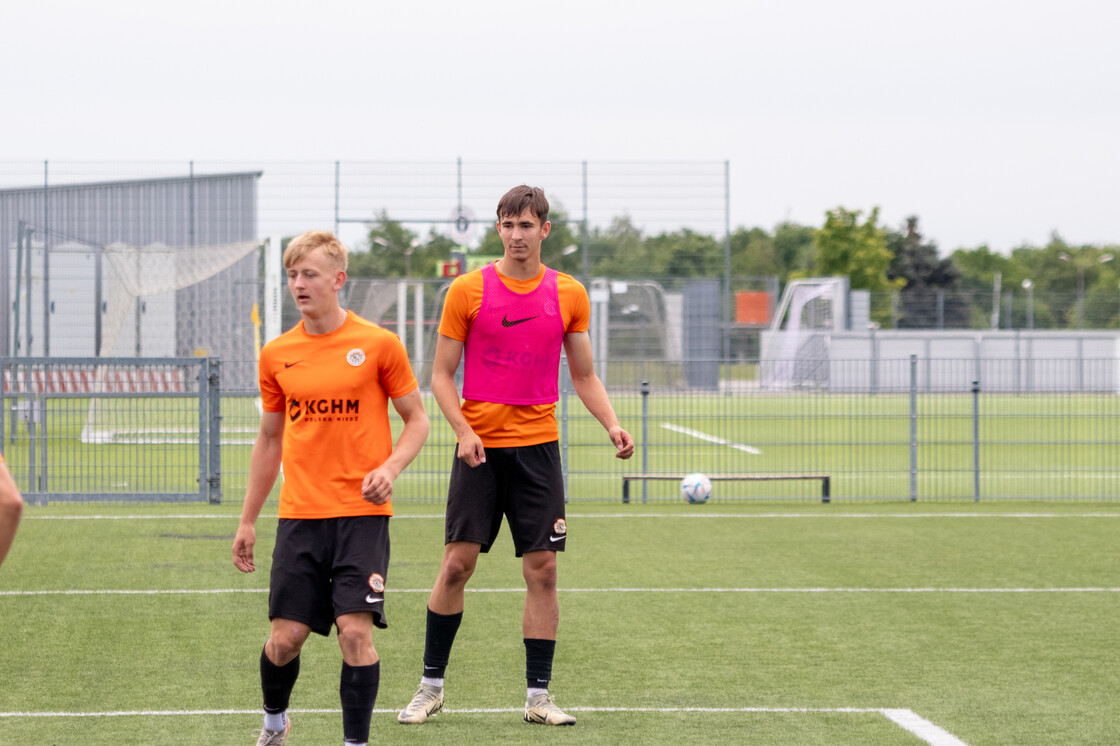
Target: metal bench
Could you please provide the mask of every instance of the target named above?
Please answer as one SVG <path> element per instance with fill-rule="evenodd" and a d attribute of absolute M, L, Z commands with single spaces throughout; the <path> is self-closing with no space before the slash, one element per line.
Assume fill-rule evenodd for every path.
<path fill-rule="evenodd" d="M 822 474 L 791 473 L 787 474 L 724 474 L 706 475 L 712 481 L 780 481 L 803 480 L 821 480 L 821 499 L 823 503 L 830 503 L 830 475 Z M 687 475 L 683 474 L 649 473 L 645 474 L 622 474 L 622 503 L 630 503 L 630 482 L 648 480 L 679 481 Z"/>

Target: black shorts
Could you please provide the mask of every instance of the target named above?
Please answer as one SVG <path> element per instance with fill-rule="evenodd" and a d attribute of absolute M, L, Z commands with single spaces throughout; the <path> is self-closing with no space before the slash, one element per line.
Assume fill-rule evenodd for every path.
<path fill-rule="evenodd" d="M 269 619 L 281 618 L 303 623 L 320 635 L 329 635 L 335 619 L 343 614 L 365 611 L 372 612 L 374 624 L 381 629 L 387 627 L 384 596 L 390 553 L 389 516 L 358 516 L 323 519 L 279 519 L 270 578 Z"/>
<path fill-rule="evenodd" d="M 558 442 L 552 442 L 530 446 L 485 449 L 486 461 L 473 469 L 456 457 L 452 466 L 447 503 L 445 541 L 480 543 L 482 553 L 488 552 L 499 532 L 503 515 L 508 521 L 517 557 L 536 550 L 564 551 L 566 535 L 565 502 L 563 475 Z"/>

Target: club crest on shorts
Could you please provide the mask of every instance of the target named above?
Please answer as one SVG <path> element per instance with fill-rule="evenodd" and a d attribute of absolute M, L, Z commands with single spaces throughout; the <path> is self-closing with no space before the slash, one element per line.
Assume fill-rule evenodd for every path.
<path fill-rule="evenodd" d="M 374 593 L 383 593 L 385 589 L 385 581 L 382 575 L 374 572 L 370 577 L 368 583 Z"/>
<path fill-rule="evenodd" d="M 566 521 L 563 519 L 558 519 L 554 522 L 553 529 L 553 533 L 556 535 L 561 536 L 566 534 Z"/>
<path fill-rule="evenodd" d="M 359 348 L 354 348 L 347 353 L 346 358 L 347 363 L 353 367 L 357 367 L 363 364 L 366 358 L 363 350 Z"/>

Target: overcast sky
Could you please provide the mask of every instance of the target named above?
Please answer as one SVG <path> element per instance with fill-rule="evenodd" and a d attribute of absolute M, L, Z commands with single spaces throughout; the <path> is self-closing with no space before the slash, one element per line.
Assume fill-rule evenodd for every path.
<path fill-rule="evenodd" d="M 1120 243 L 1120 3 L 1110 0 L 946 0 L 618 1 L 354 0 L 307 2 L 239 0 L 56 2 L 3 0 L 0 11 L 0 162 L 16 160 L 328 160 L 730 161 L 732 225 L 772 227 L 785 219 L 817 226 L 831 207 L 865 210 L 878 205 L 889 228 L 913 213 L 943 252 L 984 243 L 1002 253 L 1024 243 L 1044 245 L 1055 230 L 1069 243 Z"/>

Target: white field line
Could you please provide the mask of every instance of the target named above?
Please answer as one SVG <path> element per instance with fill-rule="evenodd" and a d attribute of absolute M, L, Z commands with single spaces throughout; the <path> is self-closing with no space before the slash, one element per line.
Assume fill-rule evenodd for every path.
<path fill-rule="evenodd" d="M 761 450 L 748 445 L 736 443 L 692 429 L 670 423 L 663 422 L 659 425 L 664 429 L 683 434 L 708 442 L 726 446 L 754 455 L 761 455 Z"/>
<path fill-rule="evenodd" d="M 946 594 L 953 593 L 992 594 L 1120 593 L 1120 587 L 1060 587 L 1018 588 L 916 587 L 912 588 L 830 587 L 705 587 L 695 588 L 681 587 L 659 588 L 623 587 L 607 588 L 561 588 L 556 589 L 562 593 L 646 593 L 775 594 L 784 593 L 833 594 L 856 593 L 893 593 Z M 268 588 L 248 588 L 244 589 L 90 589 L 12 590 L 0 591 L 0 597 L 55 596 L 154 596 L 187 595 L 263 594 L 268 592 Z M 466 588 L 465 593 L 489 594 L 524 593 L 524 587 L 505 588 Z M 431 594 L 431 588 L 394 589 L 389 593 L 410 594 Z"/>
<path fill-rule="evenodd" d="M 880 711 L 883 715 L 931 746 L 965 746 L 965 743 L 940 727 L 907 709 L 890 709 Z"/>
<path fill-rule="evenodd" d="M 578 712 L 711 713 L 831 713 L 880 714 L 931 746 L 968 746 L 965 742 L 908 709 L 888 708 L 857 708 L 851 707 L 831 708 L 787 707 L 706 708 L 700 707 L 632 708 L 616 707 L 566 707 L 567 711 Z M 223 709 L 219 710 L 147 710 L 91 712 L 0 712 L 0 718 L 59 718 L 152 717 L 240 715 L 260 715 L 260 710 Z M 460 709 L 443 709 L 444 714 L 497 714 L 521 712 L 521 708 L 464 708 Z M 291 714 L 340 714 L 340 709 L 293 709 Z M 398 710 L 374 709 L 374 714 L 395 714 Z"/>

